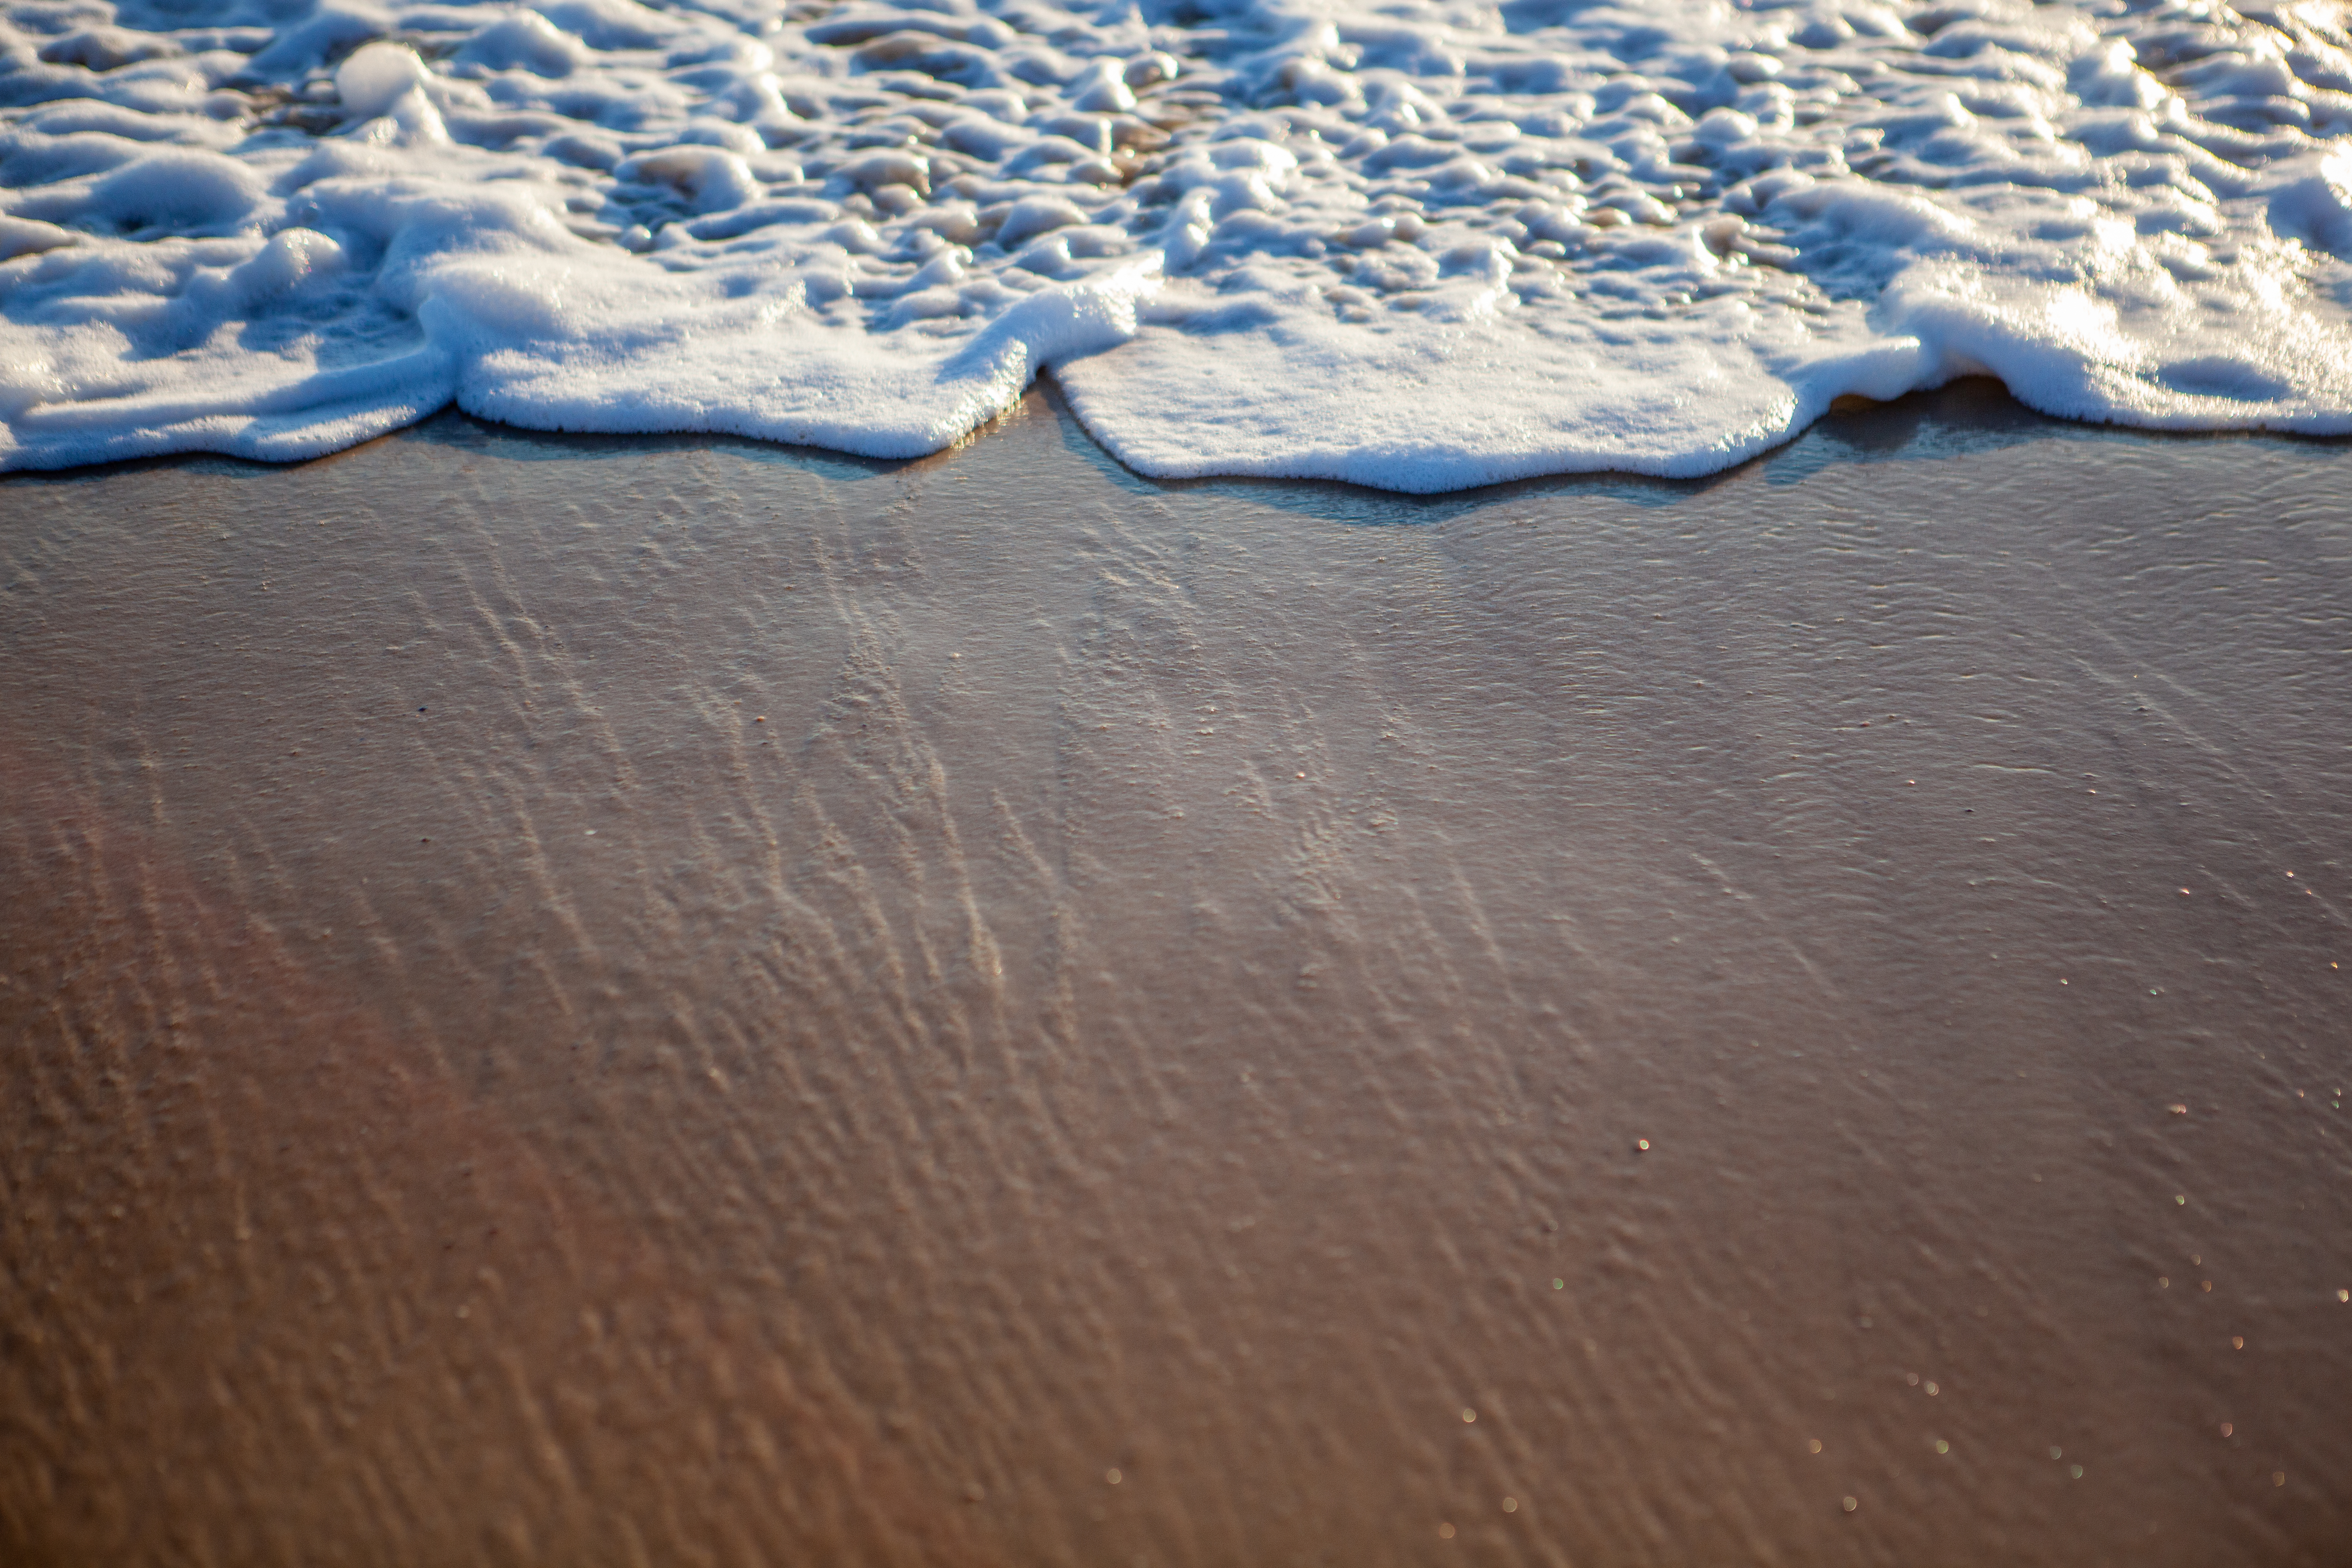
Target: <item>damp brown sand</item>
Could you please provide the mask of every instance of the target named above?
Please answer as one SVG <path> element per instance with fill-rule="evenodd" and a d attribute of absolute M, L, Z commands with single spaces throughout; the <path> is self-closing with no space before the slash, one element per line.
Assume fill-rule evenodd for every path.
<path fill-rule="evenodd" d="M 1321 485 L 1150 485 L 1121 473 L 1043 395 L 966 448 L 900 468 L 750 445 L 534 437 L 452 417 L 300 468 L 173 462 L 0 483 L 0 1558 L 13 1564 L 2244 1564 L 2343 1563 L 2352 1541 L 2352 448 L 2252 439 L 2161 440 L 2048 424 L 1969 387 L 1829 423 L 1782 454 L 1706 484 L 1561 480 L 1419 502 Z"/>

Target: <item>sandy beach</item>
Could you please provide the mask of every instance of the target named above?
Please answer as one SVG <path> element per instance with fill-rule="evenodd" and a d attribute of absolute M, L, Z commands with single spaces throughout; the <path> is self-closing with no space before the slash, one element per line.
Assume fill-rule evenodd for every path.
<path fill-rule="evenodd" d="M 1969 384 L 1832 417 L 1783 450 L 1706 482 L 1558 479 L 1418 500 L 1322 483 L 1139 480 L 1097 449 L 1047 387 L 961 447 L 902 465 L 732 441 L 532 436 L 453 415 L 299 468 L 191 458 L 0 481 L 0 1555 L 13 1564 L 2330 1564 L 2352 1551 L 2352 447 L 2247 437 L 2157 437 L 2046 421 Z"/>

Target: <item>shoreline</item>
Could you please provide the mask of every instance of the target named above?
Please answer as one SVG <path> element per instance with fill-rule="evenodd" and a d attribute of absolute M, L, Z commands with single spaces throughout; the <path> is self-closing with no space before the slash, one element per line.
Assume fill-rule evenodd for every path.
<path fill-rule="evenodd" d="M 704 427 L 621 432 L 532 426 L 465 410 L 455 398 L 406 423 L 327 451 L 280 459 L 208 448 L 142 454 L 62 466 L 0 468 L 0 480 L 90 478 L 154 464 L 216 461 L 271 471 L 335 460 L 383 440 L 399 438 L 439 422 L 460 421 L 521 439 L 610 445 L 643 444 L 649 450 L 677 443 L 718 448 L 743 446 L 889 468 L 940 460 L 984 440 L 1041 399 L 1078 427 L 1087 446 L 1141 484 L 1169 488 L 1210 485 L 1320 487 L 1436 501 L 1475 498 L 1522 487 L 1587 481 L 1625 480 L 1674 485 L 1703 485 L 1774 460 L 1832 421 L 1915 421 L 1926 408 L 1968 407 L 1971 418 L 2039 426 L 2041 438 L 2052 438 L 2063 427 L 2161 441 L 2259 440 L 2323 451 L 2352 446 L 2352 435 L 2259 426 L 2185 426 L 2132 423 L 2116 413 L 2102 416 L 2044 413 L 2019 398 L 1995 374 L 1965 374 L 1886 400 L 1857 394 L 1842 394 L 1811 419 L 1723 467 L 1690 473 L 1663 473 L 1633 468 L 1583 467 L 1533 471 L 1509 478 L 1426 489 L 1401 488 L 1324 474 L 1297 475 L 1239 471 L 1160 476 L 1132 466 L 1090 428 L 1075 407 L 1055 367 L 1036 371 L 1014 404 L 936 450 L 910 456 L 884 456 Z M 1328 460 L 1339 468 L 1355 464 L 1360 455 L 1341 452 Z"/>

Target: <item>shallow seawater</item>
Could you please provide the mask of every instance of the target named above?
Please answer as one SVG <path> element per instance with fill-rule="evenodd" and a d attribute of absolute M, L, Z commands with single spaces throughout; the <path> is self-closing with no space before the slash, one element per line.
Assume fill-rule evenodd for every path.
<path fill-rule="evenodd" d="M 940 449 L 996 417 L 1048 366 L 1091 434 L 1142 474 L 1324 477 L 1416 492 L 1594 468 L 1688 477 L 1724 469 L 1787 439 L 1844 395 L 1880 399 L 1984 373 L 2042 412 L 2151 426 L 2339 432 L 2352 426 L 2352 61 L 2341 4 L 1991 0 L 1939 5 L 1217 0 L 1062 6 L 1041 1 L 406 4 L 373 0 L 18 0 L 0 16 L 0 460 L 32 468 L 190 449 L 289 459 L 343 447 L 448 405 L 541 430 L 732 433 L 898 458 Z"/>
<path fill-rule="evenodd" d="M 541 436 L 448 415 L 313 464 L 183 458 L 0 481 L 0 1560 L 15 1564 L 709 1563 L 1255 1568 L 1303 1563 L 2336 1564 L 2352 1535 L 2352 1063 L 2345 1026 L 2352 958 L 2352 454 L 2335 442 L 2147 435 L 2042 419 L 1977 384 L 1822 422 L 1790 447 L 1712 479 L 1557 478 L 1423 499 L 1307 480 L 1140 480 L 1041 392 L 959 449 L 896 463 L 742 440 Z"/>

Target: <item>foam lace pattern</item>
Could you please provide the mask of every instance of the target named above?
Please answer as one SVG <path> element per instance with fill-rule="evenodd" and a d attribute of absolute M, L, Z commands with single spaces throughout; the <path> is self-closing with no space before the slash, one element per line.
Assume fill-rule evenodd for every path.
<path fill-rule="evenodd" d="M 281 459 L 335 450 L 447 405 L 541 429 L 730 432 L 892 458 L 933 451 L 981 427 L 1051 364 L 1090 429 L 1145 473 L 1315 475 L 1423 491 L 1571 468 L 1706 473 L 1784 439 L 1847 393 L 1880 397 L 1983 371 L 2046 412 L 2168 428 L 2352 429 L 2352 59 L 2343 5 L 1967 0 L 1954 5 L 1200 0 L 1066 7 L 1034 0 L 772 6 L 738 0 L 401 5 L 372 0 L 26 0 L 0 12 L 0 467 L 45 467 L 194 448 Z"/>

